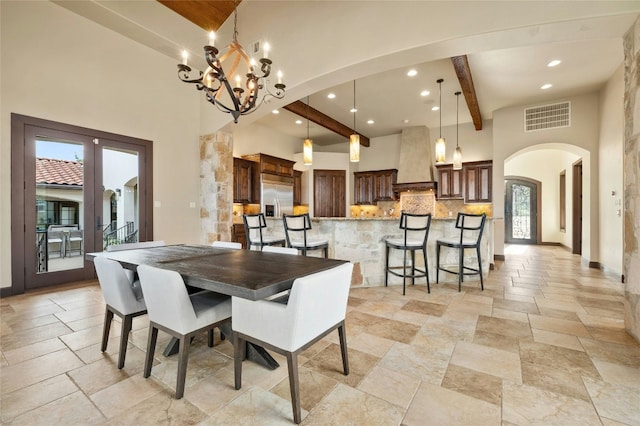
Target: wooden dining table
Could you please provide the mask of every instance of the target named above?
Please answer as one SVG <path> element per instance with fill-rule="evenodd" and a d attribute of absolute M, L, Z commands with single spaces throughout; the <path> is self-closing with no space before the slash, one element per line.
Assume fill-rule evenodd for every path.
<path fill-rule="evenodd" d="M 144 264 L 178 272 L 183 278 L 187 286 L 251 300 L 261 300 L 290 289 L 297 278 L 330 269 L 346 262 L 341 260 L 302 256 L 297 256 L 268 252 L 230 249 L 199 245 L 170 245 L 158 247 L 108 252 L 86 253 L 86 259 L 91 261 L 99 255 L 119 262 L 124 268 L 136 271 L 137 266 Z M 247 358 L 273 369 L 280 365 L 261 347 L 253 345 L 247 348 Z M 178 348 L 168 347 L 164 353 L 168 355 Z M 230 337 L 231 329 L 222 327 L 222 331 Z"/>

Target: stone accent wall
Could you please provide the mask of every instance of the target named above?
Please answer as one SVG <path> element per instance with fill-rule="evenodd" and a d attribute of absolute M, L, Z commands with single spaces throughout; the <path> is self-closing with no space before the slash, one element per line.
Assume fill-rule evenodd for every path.
<path fill-rule="evenodd" d="M 208 244 L 218 240 L 231 241 L 232 212 L 233 202 L 233 142 L 232 133 L 218 132 L 214 134 L 201 136 L 200 141 L 200 202 L 201 208 L 200 212 L 201 224 L 204 242 Z"/>
<path fill-rule="evenodd" d="M 625 190 L 624 249 L 625 301 L 625 328 L 636 340 L 640 341 L 640 252 L 638 246 L 638 239 L 640 232 L 640 148 L 639 144 L 640 130 L 640 20 L 639 18 L 625 36 L 624 43 L 625 65 L 624 128 L 624 185 Z"/>

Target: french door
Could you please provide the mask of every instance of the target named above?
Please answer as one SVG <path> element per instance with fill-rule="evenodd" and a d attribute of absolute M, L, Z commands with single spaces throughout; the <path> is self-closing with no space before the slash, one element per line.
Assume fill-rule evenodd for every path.
<path fill-rule="evenodd" d="M 505 204 L 505 243 L 538 244 L 538 223 L 539 219 L 538 214 L 538 187 L 536 183 L 518 179 L 506 179 Z"/>
<path fill-rule="evenodd" d="M 152 239 L 152 143 L 147 141 L 20 115 L 12 114 L 12 295 L 36 288 L 94 278 L 93 263 L 84 261 L 86 252 L 101 251 L 108 245 Z"/>

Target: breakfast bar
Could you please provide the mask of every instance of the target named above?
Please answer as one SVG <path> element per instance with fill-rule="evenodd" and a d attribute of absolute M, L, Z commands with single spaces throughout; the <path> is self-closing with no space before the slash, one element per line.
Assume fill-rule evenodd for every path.
<path fill-rule="evenodd" d="M 385 239 L 390 236 L 401 236 L 398 217 L 375 217 L 371 218 L 312 218 L 312 229 L 309 235 L 315 238 L 327 239 L 329 243 L 329 258 L 352 261 L 355 265 L 352 285 L 375 286 L 384 286 Z M 430 281 L 435 283 L 436 271 L 436 239 L 444 237 L 452 237 L 460 234 L 455 227 L 455 217 L 451 218 L 432 218 L 427 247 L 427 257 Z M 482 269 L 487 277 L 493 257 L 493 247 L 492 240 L 489 236 L 493 234 L 493 220 L 487 218 L 481 244 Z M 275 235 L 284 235 L 282 219 L 268 219 L 268 232 Z M 457 265 L 457 252 L 444 249 L 441 255 L 443 265 Z M 402 265 L 402 254 L 398 251 L 391 251 L 389 264 Z M 457 282 L 457 277 L 450 274 L 440 273 L 440 282 Z M 465 263 L 475 263 L 475 253 L 470 250 L 465 253 Z M 401 278 L 389 276 L 389 285 L 402 284 Z M 421 266 L 422 262 L 418 256 L 415 262 Z"/>

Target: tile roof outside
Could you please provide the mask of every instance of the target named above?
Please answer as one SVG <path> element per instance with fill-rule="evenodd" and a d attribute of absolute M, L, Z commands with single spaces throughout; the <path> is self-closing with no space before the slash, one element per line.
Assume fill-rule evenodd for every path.
<path fill-rule="evenodd" d="M 79 162 L 46 158 L 36 158 L 36 184 L 51 184 L 77 186 L 83 186 L 83 164 Z"/>

